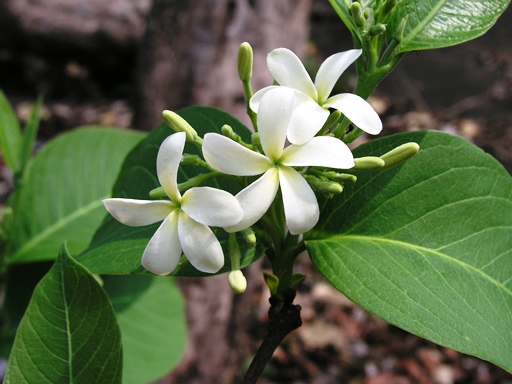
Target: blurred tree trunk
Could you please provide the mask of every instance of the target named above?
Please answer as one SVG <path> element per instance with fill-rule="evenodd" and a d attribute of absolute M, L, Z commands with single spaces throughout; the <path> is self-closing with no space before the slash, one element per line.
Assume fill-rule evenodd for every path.
<path fill-rule="evenodd" d="M 301 57 L 304 50 L 309 28 L 310 0 L 155 0 L 149 15 L 146 31 L 140 50 L 137 82 L 138 86 L 135 127 L 139 129 L 150 130 L 161 122 L 161 112 L 165 109 L 175 110 L 195 104 L 211 105 L 224 109 L 246 122 L 242 87 L 237 75 L 236 66 L 238 46 L 246 40 L 253 46 L 255 60 L 253 86 L 255 90 L 271 84 L 272 80 L 266 65 L 266 55 L 276 47 L 288 47 Z"/>
<path fill-rule="evenodd" d="M 194 0 L 154 0 L 140 51 L 138 72 L 138 85 L 135 127 L 139 129 L 150 130 L 161 122 L 161 114 L 164 109 L 175 110 L 195 104 L 211 105 L 224 109 L 247 123 L 242 86 L 237 74 L 236 65 L 238 46 L 246 40 L 253 46 L 255 61 L 252 86 L 256 90 L 271 84 L 272 80 L 266 65 L 266 56 L 272 49 L 283 46 L 302 56 L 308 33 L 311 0 Z M 160 383 L 193 383 L 224 384 L 234 382 L 243 371 L 241 365 L 250 353 L 248 330 L 255 311 L 254 295 L 263 288 L 260 267 L 254 265 L 244 271 L 249 283 L 248 291 L 243 296 L 235 296 L 229 288 L 226 275 L 202 279 L 179 279 L 178 283 L 185 295 L 187 304 L 188 344 L 184 357 L 174 372 Z"/>

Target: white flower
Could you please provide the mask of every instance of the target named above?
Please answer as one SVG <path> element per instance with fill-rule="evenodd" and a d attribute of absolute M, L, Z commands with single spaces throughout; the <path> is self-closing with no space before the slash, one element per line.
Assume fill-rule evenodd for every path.
<path fill-rule="evenodd" d="M 361 54 L 363 50 L 357 49 L 335 54 L 327 58 L 320 67 L 313 83 L 304 66 L 296 55 L 288 49 L 280 48 L 272 51 L 267 58 L 267 65 L 272 75 L 279 85 L 294 89 L 296 93 L 296 106 L 288 133 L 288 140 L 292 143 L 300 145 L 311 139 L 320 130 L 330 114 L 329 108 L 337 109 L 345 115 L 351 122 L 364 131 L 370 134 L 378 134 L 382 129 L 382 124 L 378 115 L 367 101 L 355 94 L 343 93 L 329 97 L 336 82 L 349 65 L 353 63 Z M 271 86 L 262 89 L 254 94 L 250 101 L 251 109 L 257 113 L 263 95 L 277 86 Z"/>
<path fill-rule="evenodd" d="M 280 87 L 266 93 L 262 99 L 257 117 L 260 137 L 264 155 L 250 150 L 228 138 L 214 133 L 209 133 L 204 136 L 203 153 L 206 160 L 214 169 L 231 175 L 248 176 L 263 174 L 259 179 L 241 191 L 236 196 L 240 203 L 244 212 L 244 218 L 238 224 L 225 228 L 229 233 L 247 228 L 259 220 L 268 209 L 273 201 L 280 185 L 283 199 L 285 216 L 289 231 L 293 234 L 303 233 L 314 227 L 319 217 L 319 207 L 314 193 L 302 175 L 291 167 L 317 166 L 348 169 L 354 166 L 352 153 L 342 141 L 332 137 L 315 137 L 303 145 L 291 145 L 285 148 L 286 133 L 294 106 L 294 92 L 286 87 Z"/>
<path fill-rule="evenodd" d="M 151 272 L 160 275 L 170 274 L 178 264 L 182 251 L 193 266 L 201 272 L 216 273 L 225 264 L 221 245 L 208 226 L 222 227 L 236 224 L 242 219 L 243 212 L 236 198 L 227 192 L 209 187 L 198 187 L 189 189 L 181 196 L 177 184 L 177 173 L 186 138 L 184 131 L 169 136 L 162 144 L 157 155 L 157 175 L 160 183 L 170 200 L 141 200 L 114 198 L 103 200 L 105 207 L 116 220 L 128 226 L 143 226 L 164 220 L 147 245 L 142 256 L 142 265 Z"/>

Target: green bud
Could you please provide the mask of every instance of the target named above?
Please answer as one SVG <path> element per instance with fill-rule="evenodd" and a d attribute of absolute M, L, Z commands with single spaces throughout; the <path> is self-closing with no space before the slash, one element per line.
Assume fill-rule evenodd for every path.
<path fill-rule="evenodd" d="M 355 165 L 352 169 L 357 170 L 369 170 L 380 169 L 384 167 L 385 163 L 381 158 L 372 156 L 368 156 L 366 157 L 356 158 L 354 159 Z"/>
<path fill-rule="evenodd" d="M 362 28 L 365 26 L 366 22 L 362 10 L 361 5 L 359 2 L 355 2 L 351 4 L 350 10 L 351 14 L 355 22 L 358 27 Z"/>
<path fill-rule="evenodd" d="M 257 239 L 255 234 L 251 227 L 250 227 L 241 231 L 242 233 L 242 235 L 245 241 L 249 247 L 253 248 L 255 247 L 257 243 Z"/>
<path fill-rule="evenodd" d="M 154 189 L 149 192 L 149 196 L 154 199 L 163 198 L 163 197 L 167 197 L 167 195 L 163 188 L 161 186 Z"/>
<path fill-rule="evenodd" d="M 369 28 L 369 30 L 368 33 L 370 37 L 374 37 L 380 35 L 386 31 L 386 26 L 383 24 L 377 24 Z"/>
<path fill-rule="evenodd" d="M 322 193 L 330 195 L 333 194 L 338 194 L 342 192 L 344 187 L 340 184 L 334 181 L 319 181 L 319 182 L 315 184 L 315 188 Z"/>
<path fill-rule="evenodd" d="M 321 174 L 325 177 L 331 180 L 333 180 L 342 183 L 354 183 L 357 181 L 357 177 L 355 175 L 349 174 L 338 173 L 333 171 L 330 171 L 326 172 L 322 172 Z"/>
<path fill-rule="evenodd" d="M 261 142 L 259 133 L 258 132 L 251 134 L 251 141 L 252 145 L 257 146 L 255 147 L 259 147 L 261 146 Z"/>
<path fill-rule="evenodd" d="M 406 25 L 408 20 L 408 15 L 406 15 L 401 21 L 398 27 L 397 28 L 396 33 L 394 37 L 399 44 L 403 39 L 405 28 Z"/>
<path fill-rule="evenodd" d="M 168 110 L 164 110 L 162 114 L 164 122 L 172 129 L 176 132 L 186 132 L 186 140 L 190 142 L 195 142 L 199 144 L 202 143 L 202 139 L 198 136 L 197 132 L 193 129 L 187 121 L 180 116 L 174 112 Z"/>
<path fill-rule="evenodd" d="M 208 167 L 207 163 L 203 160 L 197 155 L 190 154 L 186 153 L 184 153 L 181 158 L 180 164 L 184 164 L 198 166 Z"/>
<path fill-rule="evenodd" d="M 252 48 L 250 44 L 244 41 L 240 46 L 238 53 L 238 58 L 237 62 L 238 72 L 240 80 L 244 81 L 248 81 L 252 78 L 253 56 L 253 52 Z"/>
<path fill-rule="evenodd" d="M 401 163 L 409 159 L 414 156 L 418 152 L 420 148 L 418 144 L 414 142 L 410 142 L 401 145 L 390 151 L 380 157 L 385 163 L 384 169 L 388 169 Z"/>
<path fill-rule="evenodd" d="M 300 274 L 296 273 L 298 274 L 293 274 L 292 279 L 291 286 L 292 288 L 296 288 L 299 285 L 305 280 L 306 276 L 307 275 Z"/>
<path fill-rule="evenodd" d="M 264 280 L 266 284 L 269 288 L 271 295 L 272 296 L 276 296 L 279 284 L 279 278 L 271 273 L 263 270 L 263 274 Z"/>
<path fill-rule="evenodd" d="M 234 270 L 236 271 L 231 271 L 228 277 L 228 281 L 231 288 L 235 294 L 240 294 L 244 293 L 247 287 L 247 281 L 245 277 L 241 271 L 239 270 Z"/>
<path fill-rule="evenodd" d="M 397 2 L 396 0 L 386 0 L 382 6 L 381 10 L 380 11 L 381 16 L 384 18 L 389 14 L 391 13 Z"/>

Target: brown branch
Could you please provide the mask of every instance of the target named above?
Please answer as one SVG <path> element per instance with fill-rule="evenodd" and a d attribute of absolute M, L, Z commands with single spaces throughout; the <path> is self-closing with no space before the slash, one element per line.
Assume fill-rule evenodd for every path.
<path fill-rule="evenodd" d="M 250 365 L 248 370 L 243 379 L 241 384 L 255 384 L 262 372 L 269 362 L 273 354 L 276 349 L 287 335 L 302 325 L 302 321 L 300 315 L 301 307 L 292 303 L 295 296 L 295 290 L 290 290 L 287 294 L 283 294 L 284 299 L 273 297 L 269 299 L 271 306 L 268 313 L 269 319 L 269 325 L 267 334 Z"/>

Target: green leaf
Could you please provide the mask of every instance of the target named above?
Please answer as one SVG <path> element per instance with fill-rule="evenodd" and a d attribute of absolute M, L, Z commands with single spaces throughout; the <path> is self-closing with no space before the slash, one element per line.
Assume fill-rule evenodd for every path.
<path fill-rule="evenodd" d="M 512 178 L 496 160 L 462 138 L 438 132 L 423 131 L 390 136 L 361 146 L 354 151 L 355 156 L 380 155 L 405 142 L 416 141 L 421 148 L 418 154 L 403 164 L 384 172 L 375 171 L 358 173 L 358 182 L 338 197 L 322 203 L 319 226 L 305 237 L 308 251 L 315 266 L 331 284 L 353 301 L 392 324 L 444 346 L 488 360 L 512 372 L 512 219 Z"/>
<path fill-rule="evenodd" d="M 15 173 L 20 170 L 20 154 L 22 143 L 22 136 L 20 127 L 16 115 L 7 99 L 2 91 L 0 91 L 0 146 L 5 162 L 10 169 Z"/>
<path fill-rule="evenodd" d="M 27 164 L 32 153 L 35 140 L 39 125 L 39 113 L 42 102 L 42 98 L 39 98 L 34 106 L 32 110 L 28 121 L 24 128 L 21 148 L 20 151 L 20 169 L 19 171 L 22 175 Z"/>
<path fill-rule="evenodd" d="M 125 155 L 144 136 L 140 132 L 94 127 L 89 127 L 75 130 L 61 135 L 47 144 L 36 157 L 26 172 L 23 184 L 17 195 L 12 207 L 14 211 L 14 222 L 6 254 L 8 263 L 36 261 L 53 259 L 63 241 L 67 241 L 70 252 L 75 255 L 85 249 L 104 216 L 105 211 L 101 200 L 110 196 L 110 192 Z"/>
<path fill-rule="evenodd" d="M 143 384 L 154 381 L 171 371 L 180 359 L 185 349 L 186 337 L 186 328 L 184 312 L 184 303 L 180 292 L 173 283 L 173 279 L 143 275 L 115 276 L 103 276 L 104 288 L 109 296 L 117 315 L 122 334 L 124 359 L 123 372 L 123 384 Z"/>
<path fill-rule="evenodd" d="M 160 223 L 143 227 L 131 227 L 120 224 L 112 216 L 108 215 L 102 226 L 98 229 L 89 248 L 76 258 L 94 273 L 108 274 L 148 273 L 141 265 L 141 256 L 149 240 L 154 234 Z M 147 200 L 151 190 L 159 186 L 156 174 L 156 157 L 160 145 L 173 131 L 163 123 L 131 152 L 124 163 L 111 196 Z M 240 122 L 230 115 L 220 110 L 210 107 L 194 106 L 177 112 L 202 136 L 208 132 L 219 132 L 224 124 L 229 124 L 246 142 L 250 142 L 251 132 Z M 258 259 L 262 254 L 261 250 L 248 248 L 244 244 L 241 248 L 242 255 L 241 266 L 245 267 Z M 197 167 L 184 165 L 179 168 L 178 183 L 186 180 L 206 170 Z M 215 187 L 219 187 L 232 193 L 238 192 L 241 188 L 233 182 L 226 178 L 212 180 L 209 185 Z M 185 263 L 171 274 L 177 276 L 206 276 L 210 275 L 198 271 L 189 264 Z M 187 142 L 184 152 L 202 156 L 200 150 L 193 144 Z M 227 245 L 228 234 L 223 230 L 218 228 L 217 235 L 222 244 Z M 225 248 L 226 264 L 218 273 L 223 273 L 230 270 L 230 261 Z"/>
<path fill-rule="evenodd" d="M 493 25 L 509 4 L 509 0 L 487 0 L 483 1 L 467 0 L 435 0 L 431 1 L 415 0 L 401 0 L 397 5 L 392 14 L 388 23 L 388 34 L 394 34 L 402 20 L 407 16 L 403 39 L 398 46 L 395 52 L 399 53 L 418 50 L 434 49 L 456 45 L 478 37 L 486 33 Z"/>
<path fill-rule="evenodd" d="M 6 383 L 120 383 L 122 371 L 122 349 L 121 336 L 114 312 L 106 294 L 94 278 L 86 270 L 70 257 L 63 247 L 53 267 L 37 286 L 17 333 L 6 374 Z"/>

